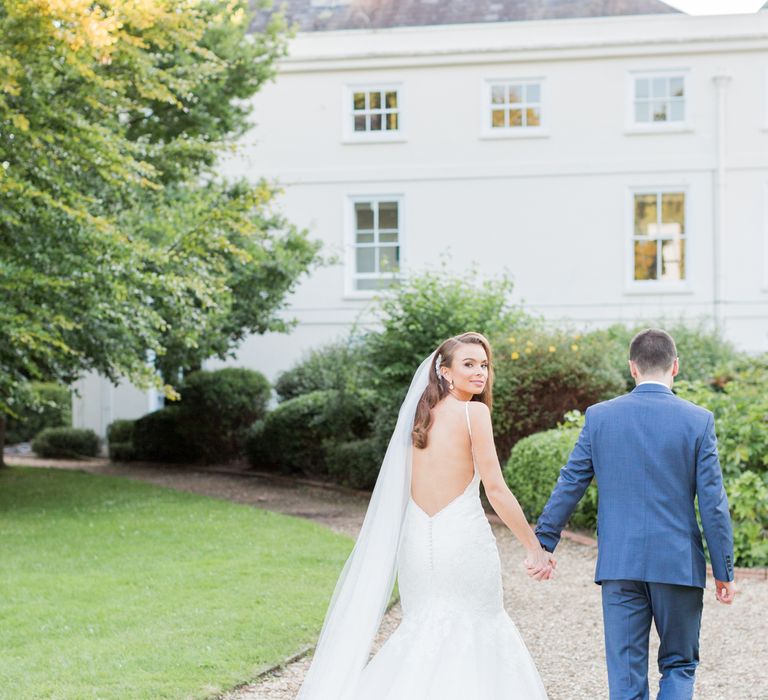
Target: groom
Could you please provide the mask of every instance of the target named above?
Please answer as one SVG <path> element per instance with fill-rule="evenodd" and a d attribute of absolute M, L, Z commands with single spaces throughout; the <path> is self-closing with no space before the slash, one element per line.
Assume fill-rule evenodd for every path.
<path fill-rule="evenodd" d="M 552 553 L 571 514 L 594 476 L 598 487 L 598 554 L 595 580 L 601 587 L 610 700 L 647 700 L 649 696 L 647 673 L 649 632 L 652 619 L 660 637 L 658 663 L 661 676 L 658 700 L 687 700 L 693 697 L 694 677 L 699 658 L 699 634 L 706 573 L 704 553 L 694 505 L 696 496 L 716 582 L 716 598 L 727 605 L 734 601 L 732 529 L 719 461 L 712 413 L 674 395 L 670 388 L 679 369 L 675 342 L 664 330 L 648 329 L 637 334 L 630 344 L 629 367 L 637 385 L 631 393 L 589 407 L 577 442 L 538 521 L 535 531 L 543 548 Z"/>

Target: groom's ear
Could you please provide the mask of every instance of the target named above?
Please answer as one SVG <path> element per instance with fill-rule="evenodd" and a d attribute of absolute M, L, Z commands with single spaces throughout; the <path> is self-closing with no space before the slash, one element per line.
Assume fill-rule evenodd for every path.
<path fill-rule="evenodd" d="M 676 357 L 673 363 L 672 370 L 672 377 L 674 377 L 678 375 L 679 371 L 679 358 Z"/>
<path fill-rule="evenodd" d="M 633 378 L 637 379 L 638 374 L 637 373 L 637 369 L 635 364 L 632 360 L 628 360 L 629 370 L 630 368 L 630 373 Z"/>

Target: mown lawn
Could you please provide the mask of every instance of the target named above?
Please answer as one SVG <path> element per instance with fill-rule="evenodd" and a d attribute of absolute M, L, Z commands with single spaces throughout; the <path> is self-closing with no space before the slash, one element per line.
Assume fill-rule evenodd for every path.
<path fill-rule="evenodd" d="M 17 700 L 205 698 L 251 678 L 258 669 L 283 658 L 317 637 L 333 586 L 353 542 L 312 523 L 232 503 L 112 477 L 51 469 L 9 468 L 0 471 L 0 698 Z"/>

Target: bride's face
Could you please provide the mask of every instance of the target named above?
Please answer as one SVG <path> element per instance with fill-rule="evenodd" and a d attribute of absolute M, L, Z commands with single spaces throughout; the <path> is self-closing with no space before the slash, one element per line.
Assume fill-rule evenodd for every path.
<path fill-rule="evenodd" d="M 482 393 L 488 380 L 488 361 L 486 353 L 482 345 L 473 343 L 461 343 L 456 347 L 447 380 L 453 380 L 454 390 L 468 394 L 476 395 Z"/>

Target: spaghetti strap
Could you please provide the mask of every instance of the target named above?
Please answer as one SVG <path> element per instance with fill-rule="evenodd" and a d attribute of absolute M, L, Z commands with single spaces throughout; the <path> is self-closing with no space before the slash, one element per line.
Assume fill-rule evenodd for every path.
<path fill-rule="evenodd" d="M 473 444 L 472 439 L 471 425 L 469 413 L 469 400 L 465 404 L 465 410 L 470 441 L 470 446 L 473 464 L 473 471 L 477 474 Z"/>

